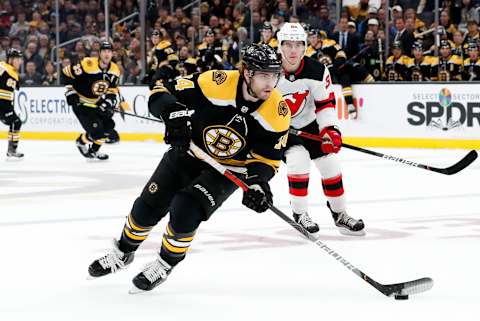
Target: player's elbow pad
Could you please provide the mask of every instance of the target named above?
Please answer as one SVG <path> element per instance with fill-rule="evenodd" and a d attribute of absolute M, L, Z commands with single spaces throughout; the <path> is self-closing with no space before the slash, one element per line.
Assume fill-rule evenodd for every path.
<path fill-rule="evenodd" d="M 164 110 L 168 109 L 170 106 L 174 105 L 177 101 L 176 97 L 168 93 L 162 92 L 160 93 L 156 93 L 150 96 L 148 104 L 149 110 L 151 114 L 158 118 L 162 118 L 161 115 L 162 114 Z"/>

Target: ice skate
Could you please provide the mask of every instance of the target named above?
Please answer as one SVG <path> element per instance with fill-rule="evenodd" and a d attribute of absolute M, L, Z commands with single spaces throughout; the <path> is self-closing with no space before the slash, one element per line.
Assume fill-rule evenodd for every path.
<path fill-rule="evenodd" d="M 304 228 L 311 234 L 319 232 L 319 225 L 312 221 L 313 220 L 309 217 L 308 213 L 302 214 L 298 214 L 294 213 L 293 215 L 295 222 L 299 224 Z"/>
<path fill-rule="evenodd" d="M 173 268 L 172 266 L 171 266 L 161 258 L 158 253 L 156 260 L 146 265 L 142 272 L 135 276 L 132 281 L 134 286 L 132 288 L 129 292 L 131 294 L 136 294 L 148 291 L 150 291 L 165 281 Z"/>
<path fill-rule="evenodd" d="M 345 235 L 356 236 L 365 236 L 364 226 L 365 228 L 364 223 L 362 219 L 357 220 L 351 217 L 344 211 L 339 213 L 335 212 L 331 209 L 330 205 L 327 201 L 327 205 L 330 210 L 332 214 L 332 217 L 341 234 Z"/>
<path fill-rule="evenodd" d="M 125 268 L 133 261 L 134 257 L 134 253 L 125 253 L 120 250 L 118 246 L 118 241 L 113 240 L 113 247 L 109 253 L 102 257 L 96 260 L 90 265 L 88 269 L 89 275 L 88 279 L 92 279 L 107 275 L 118 271 Z"/>

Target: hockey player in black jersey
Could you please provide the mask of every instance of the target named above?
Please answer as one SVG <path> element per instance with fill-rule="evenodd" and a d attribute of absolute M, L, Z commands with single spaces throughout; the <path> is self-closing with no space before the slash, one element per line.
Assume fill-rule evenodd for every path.
<path fill-rule="evenodd" d="M 84 58 L 79 64 L 66 66 L 62 72 L 67 90 L 65 94 L 67 102 L 72 108 L 75 114 L 85 131 L 77 138 L 76 143 L 81 154 L 85 157 L 91 159 L 104 160 L 108 159 L 108 155 L 98 152 L 101 146 L 109 136 L 114 133 L 115 124 L 112 118 L 115 108 L 119 102 L 118 95 L 118 85 L 120 74 L 120 69 L 112 60 L 112 45 L 108 42 L 102 42 L 100 50 L 100 57 L 96 58 L 90 57 Z"/>
<path fill-rule="evenodd" d="M 0 121 L 9 127 L 8 136 L 8 140 L 7 159 L 19 159 L 23 158 L 24 154 L 17 151 L 18 143 L 20 135 L 20 129 L 22 124 L 20 119 L 14 110 L 14 91 L 19 89 L 19 77 L 18 73 L 22 62 L 22 52 L 14 48 L 7 49 L 6 58 L 6 62 L 0 62 Z"/>
<path fill-rule="evenodd" d="M 266 45 L 251 44 L 244 49 L 241 70 L 229 71 L 213 70 L 185 77 L 166 83 L 158 82 L 151 92 L 149 100 L 149 110 L 155 117 L 162 118 L 165 123 L 165 142 L 171 145 L 140 195 L 135 201 L 125 224 L 119 241 L 115 241 L 111 252 L 92 263 L 89 268 L 89 273 L 93 278 L 109 274 L 131 263 L 135 252 L 156 224 L 169 213 L 169 220 L 163 238 L 161 248 L 155 260 L 133 279 L 134 286 L 131 293 L 151 290 L 165 280 L 177 264 L 184 259 L 197 229 L 202 222 L 207 220 L 237 188 L 232 182 L 189 152 L 190 140 L 211 156 L 234 172 L 249 185 L 248 191 L 244 192 L 242 204 L 257 212 L 265 212 L 273 200 L 268 181 L 275 175 L 280 164 L 287 140 L 290 121 L 290 112 L 279 91 L 275 87 L 281 74 L 281 62 L 273 49 Z"/>
<path fill-rule="evenodd" d="M 335 106 L 336 102 L 330 74 L 326 66 L 315 60 L 305 56 L 307 37 L 305 31 L 299 23 L 285 23 L 278 33 L 279 49 L 282 56 L 282 64 L 284 73 L 279 82 L 278 87 L 290 109 L 292 115 L 291 128 L 322 136 L 323 143 L 289 135 L 285 157 L 287 168 L 291 205 L 295 221 L 300 224 L 311 233 L 319 232 L 319 226 L 312 221 L 308 213 L 308 186 L 311 161 L 315 164 L 321 175 L 323 190 L 335 224 L 343 235 L 365 235 L 363 221 L 352 218 L 347 214 L 342 177 L 338 159 L 336 155 L 340 150 L 342 142 L 341 132 L 337 126 Z"/>

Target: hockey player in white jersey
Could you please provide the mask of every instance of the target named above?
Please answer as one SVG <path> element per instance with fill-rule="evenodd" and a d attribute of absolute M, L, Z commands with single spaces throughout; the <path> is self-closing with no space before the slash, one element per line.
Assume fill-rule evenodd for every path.
<path fill-rule="evenodd" d="M 327 205 L 332 214 L 335 224 L 339 229 L 340 233 L 348 235 L 364 235 L 364 224 L 361 219 L 357 220 L 349 216 L 346 211 L 346 204 L 339 161 L 336 154 L 340 151 L 342 142 L 341 132 L 336 125 L 335 97 L 331 79 L 328 69 L 318 61 L 305 56 L 307 36 L 302 26 L 298 23 L 285 23 L 278 33 L 279 51 L 282 56 L 282 65 L 285 73 L 281 78 L 277 87 L 282 93 L 291 111 L 292 117 L 290 126 L 295 129 L 319 135 L 323 138 L 323 142 L 312 141 L 293 135 L 289 135 L 285 157 L 287 168 L 292 211 L 295 221 L 300 224 L 311 233 L 315 233 L 319 231 L 318 225 L 312 221 L 308 214 L 308 186 L 311 161 L 315 164 L 321 175 L 323 190 L 327 200 Z"/>

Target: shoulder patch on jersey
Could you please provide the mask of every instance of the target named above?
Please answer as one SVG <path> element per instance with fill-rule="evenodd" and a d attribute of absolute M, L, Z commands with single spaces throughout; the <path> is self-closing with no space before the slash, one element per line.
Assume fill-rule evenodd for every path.
<path fill-rule="evenodd" d="M 279 102 L 278 107 L 278 114 L 281 116 L 286 117 L 288 115 L 289 109 L 289 108 L 285 101 L 283 101 L 283 100 Z"/>
<path fill-rule="evenodd" d="M 5 70 L 8 74 L 10 76 L 16 80 L 17 81 L 19 80 L 19 76 L 17 71 L 9 64 L 5 62 L 0 62 L 0 68 Z"/>
<path fill-rule="evenodd" d="M 235 99 L 236 95 L 237 85 L 240 78 L 240 74 L 238 70 L 226 71 L 221 71 L 224 75 L 219 77 L 226 77 L 222 82 L 218 83 L 219 78 L 216 78 L 214 74 L 220 71 L 216 70 L 211 70 L 203 73 L 198 76 L 198 84 L 203 94 L 212 104 L 220 106 L 236 105 Z"/>
<path fill-rule="evenodd" d="M 288 130 L 290 123 L 291 116 L 290 111 L 281 94 L 278 89 L 274 89 L 269 98 L 251 115 L 267 130 L 273 132 L 282 132 Z"/>
<path fill-rule="evenodd" d="M 82 59 L 81 63 L 80 63 L 84 72 L 94 74 L 92 73 L 96 73 L 100 72 L 100 70 L 97 58 L 87 57 L 83 59 Z"/>
<path fill-rule="evenodd" d="M 227 76 L 225 72 L 220 70 L 215 70 L 213 74 L 213 79 L 216 83 L 218 85 L 222 85 L 220 84 L 224 83 L 227 78 Z"/>

